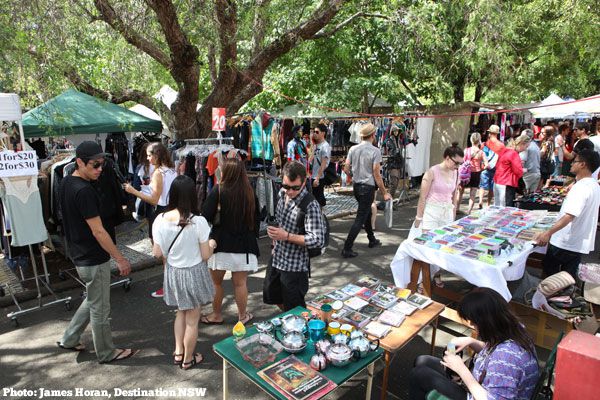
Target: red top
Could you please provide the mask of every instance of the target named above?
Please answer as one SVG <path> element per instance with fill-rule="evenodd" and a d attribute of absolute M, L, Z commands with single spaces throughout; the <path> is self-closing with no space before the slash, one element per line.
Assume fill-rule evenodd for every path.
<path fill-rule="evenodd" d="M 514 149 L 505 148 L 503 152 L 499 156 L 494 177 L 494 182 L 497 184 L 515 187 L 518 187 L 518 182 L 523 174 L 523 170 L 521 160 L 518 153 Z"/>
<path fill-rule="evenodd" d="M 499 156 L 502 152 L 505 147 L 505 146 L 501 141 L 497 140 L 491 141 L 493 140 L 488 140 L 485 144 L 486 146 Z"/>

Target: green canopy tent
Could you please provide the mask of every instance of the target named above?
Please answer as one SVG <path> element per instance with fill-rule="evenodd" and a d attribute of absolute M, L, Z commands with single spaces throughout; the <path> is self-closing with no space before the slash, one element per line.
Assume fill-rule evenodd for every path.
<path fill-rule="evenodd" d="M 124 132 L 162 132 L 162 125 L 160 121 L 152 120 L 125 108 L 77 91 L 73 89 L 69 89 L 54 98 L 24 114 L 23 119 L 23 127 L 26 138 L 46 136 L 62 136 L 78 134 Z"/>

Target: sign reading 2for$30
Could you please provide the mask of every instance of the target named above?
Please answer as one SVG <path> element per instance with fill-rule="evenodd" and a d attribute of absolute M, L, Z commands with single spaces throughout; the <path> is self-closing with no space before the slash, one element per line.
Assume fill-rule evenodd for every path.
<path fill-rule="evenodd" d="M 0 152 L 0 177 L 8 177 L 23 176 L 38 175 L 37 159 L 36 151 L 22 151 L 18 152 L 10 151 Z"/>

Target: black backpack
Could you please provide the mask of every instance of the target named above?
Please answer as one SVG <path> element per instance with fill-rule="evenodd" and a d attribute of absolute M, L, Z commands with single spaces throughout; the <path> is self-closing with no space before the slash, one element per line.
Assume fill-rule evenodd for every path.
<path fill-rule="evenodd" d="M 300 210 L 298 211 L 296 224 L 299 229 L 299 234 L 305 234 L 305 218 L 307 211 L 308 205 L 313 201 L 317 201 L 311 193 L 307 193 L 298 206 Z M 324 213 L 323 214 L 321 210 L 322 217 L 325 223 L 325 238 L 324 243 L 322 247 L 312 248 L 308 248 L 308 253 L 310 258 L 313 258 L 322 255 L 325 251 L 329 243 L 330 228 L 328 220 Z"/>

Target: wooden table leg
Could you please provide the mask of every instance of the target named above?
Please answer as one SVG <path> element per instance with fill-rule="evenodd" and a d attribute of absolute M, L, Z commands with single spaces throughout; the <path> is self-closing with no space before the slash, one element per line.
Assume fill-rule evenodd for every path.
<path fill-rule="evenodd" d="M 431 277 L 430 264 L 420 261 L 418 261 L 420 265 L 420 268 L 422 272 L 422 280 L 424 292 L 424 295 L 430 298 L 432 297 Z"/>
<path fill-rule="evenodd" d="M 431 344 L 431 354 L 432 356 L 434 355 L 436 336 L 438 324 L 438 319 L 440 318 L 435 318 L 435 320 L 431 323 L 433 329 L 432 333 Z"/>
<path fill-rule="evenodd" d="M 410 276 L 410 282 L 408 286 L 408 289 L 412 291 L 411 292 L 415 293 L 417 289 L 420 270 L 420 266 L 417 261 L 418 260 L 414 260 L 412 264 Z"/>
<path fill-rule="evenodd" d="M 391 361 L 391 353 L 385 350 L 384 355 L 384 361 L 385 363 L 383 379 L 381 390 L 381 394 L 380 398 L 381 400 L 385 400 L 387 397 L 387 390 L 389 375 L 389 369 Z"/>
<path fill-rule="evenodd" d="M 225 358 L 223 358 L 223 400 L 227 400 L 228 398 L 228 373 L 229 365 Z"/>
<path fill-rule="evenodd" d="M 416 292 L 418 284 L 419 274 L 422 274 L 422 282 L 424 290 L 425 295 L 431 298 L 432 294 L 431 279 L 430 264 L 418 260 L 414 260 L 411 269 L 411 273 L 410 282 L 408 287 L 412 292 Z"/>
<path fill-rule="evenodd" d="M 373 383 L 374 369 L 374 362 L 372 362 L 367 368 L 367 374 L 368 378 L 367 383 L 366 394 L 365 398 L 366 400 L 370 400 L 371 398 L 372 387 Z"/>

